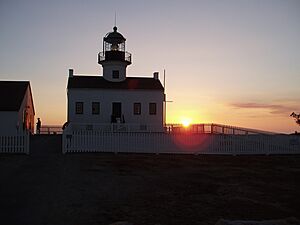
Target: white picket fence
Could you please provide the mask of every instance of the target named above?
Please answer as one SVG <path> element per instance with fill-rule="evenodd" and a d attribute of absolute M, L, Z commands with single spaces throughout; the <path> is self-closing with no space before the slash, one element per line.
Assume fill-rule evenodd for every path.
<path fill-rule="evenodd" d="M 8 136 L 0 135 L 0 153 L 20 153 L 29 154 L 29 133 L 27 132 L 23 132 L 25 133 L 21 133 L 14 135 Z"/>
<path fill-rule="evenodd" d="M 179 133 L 122 133 L 124 132 L 116 133 L 80 130 L 82 131 L 63 132 L 63 144 L 62 149 L 63 153 L 89 152 L 140 153 L 150 153 L 159 154 L 163 153 L 180 154 L 228 154 L 232 155 L 249 154 L 300 154 L 300 137 L 295 135 L 229 135 L 207 134 Z"/>

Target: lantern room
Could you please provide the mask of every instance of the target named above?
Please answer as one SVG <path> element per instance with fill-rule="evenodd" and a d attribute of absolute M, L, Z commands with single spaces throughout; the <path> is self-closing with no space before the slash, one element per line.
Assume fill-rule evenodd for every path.
<path fill-rule="evenodd" d="M 128 65 L 132 64 L 131 63 L 131 55 L 130 53 L 125 51 L 125 44 L 126 40 L 122 34 L 117 31 L 117 27 L 116 26 L 113 28 L 113 32 L 111 32 L 107 33 L 103 39 L 103 52 L 98 53 L 98 63 L 103 65 L 103 62 L 112 61 L 119 61 L 124 62 Z"/>

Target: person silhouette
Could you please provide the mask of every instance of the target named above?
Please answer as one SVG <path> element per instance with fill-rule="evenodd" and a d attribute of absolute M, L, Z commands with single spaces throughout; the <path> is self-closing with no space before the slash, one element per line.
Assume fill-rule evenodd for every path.
<path fill-rule="evenodd" d="M 36 124 L 36 133 L 39 134 L 40 134 L 41 125 L 41 121 L 39 117 L 38 120 Z"/>

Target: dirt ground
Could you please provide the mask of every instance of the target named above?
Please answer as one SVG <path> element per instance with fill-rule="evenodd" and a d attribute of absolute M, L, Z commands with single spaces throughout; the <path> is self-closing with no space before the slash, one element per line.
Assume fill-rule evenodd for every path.
<path fill-rule="evenodd" d="M 58 153 L 53 154 L 13 155 L 0 155 L 0 224 L 63 225 L 106 225 L 119 221 L 127 221 L 136 225 L 152 225 L 215 224 L 220 218 L 252 220 L 275 219 L 291 217 L 300 218 L 300 156 L 221 156 L 147 155 L 125 154 L 72 154 L 62 155 Z"/>

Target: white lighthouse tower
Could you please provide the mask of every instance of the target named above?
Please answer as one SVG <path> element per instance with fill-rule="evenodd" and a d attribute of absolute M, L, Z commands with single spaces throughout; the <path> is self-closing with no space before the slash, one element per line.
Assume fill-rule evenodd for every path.
<path fill-rule="evenodd" d="M 131 64 L 131 53 L 126 52 L 125 44 L 126 40 L 123 35 L 117 32 L 117 27 L 115 26 L 112 32 L 107 33 L 103 39 L 103 51 L 98 54 L 98 63 L 102 65 L 103 69 L 103 76 L 106 80 L 114 82 L 120 82 L 126 80 L 126 70 L 127 66 Z"/>

